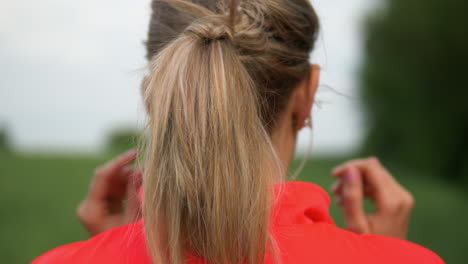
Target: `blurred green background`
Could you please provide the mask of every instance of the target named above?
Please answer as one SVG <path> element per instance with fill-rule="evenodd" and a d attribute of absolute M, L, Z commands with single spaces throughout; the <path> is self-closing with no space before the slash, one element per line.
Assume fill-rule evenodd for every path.
<path fill-rule="evenodd" d="M 363 102 L 365 106 L 366 123 L 369 129 L 364 148 L 365 153 L 372 153 L 384 159 L 418 171 L 425 174 L 440 177 L 456 184 L 463 184 L 468 188 L 468 80 L 466 76 L 468 69 L 468 20 L 466 16 L 468 1 L 462 0 L 393 0 L 385 1 L 386 5 L 372 12 L 365 26 L 365 46 L 364 61 L 361 72 L 361 90 Z"/>
<path fill-rule="evenodd" d="M 5 151 L 0 151 L 0 174 L 4 175 L 0 189 L 1 222 L 0 231 L 2 263 L 27 263 L 39 255 L 57 246 L 89 238 L 87 234 L 75 217 L 75 208 L 87 192 L 89 182 L 95 168 L 114 156 L 115 152 L 100 156 L 76 156 L 20 155 Z M 400 182 L 412 191 L 416 199 L 416 203 L 410 229 L 409 240 L 427 247 L 436 252 L 449 263 L 466 263 L 468 230 L 466 226 L 468 219 L 467 203 L 468 197 L 462 186 L 449 184 L 442 179 L 434 178 L 426 178 L 413 172 L 384 164 L 390 167 Z M 333 181 L 329 171 L 346 158 L 342 158 L 312 159 L 307 164 L 298 180 L 311 181 L 319 184 L 328 190 Z M 331 212 L 338 225 L 342 225 L 342 215 L 334 203 L 331 208 Z"/>

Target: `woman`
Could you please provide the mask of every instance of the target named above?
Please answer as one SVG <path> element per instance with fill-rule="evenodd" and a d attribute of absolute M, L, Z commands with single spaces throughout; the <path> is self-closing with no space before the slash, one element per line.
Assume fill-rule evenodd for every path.
<path fill-rule="evenodd" d="M 328 212 L 330 200 L 326 192 L 314 184 L 297 182 L 284 183 L 293 154 L 297 133 L 308 121 L 319 80 L 319 66 L 309 64 L 309 57 L 317 37 L 319 24 L 314 10 L 306 0 L 184 1 L 178 0 L 154 1 L 148 41 L 149 75 L 143 83 L 143 97 L 149 114 L 148 141 L 145 147 L 142 205 L 143 217 L 135 223 L 126 224 L 137 212 L 138 202 L 132 185 L 126 185 L 126 177 L 137 174 L 127 168 L 136 157 L 136 152 L 130 152 L 98 170 L 87 199 L 79 209 L 79 215 L 91 233 L 100 233 L 89 240 L 60 247 L 38 258 L 34 263 L 230 263 L 444 263 L 439 257 L 423 247 L 404 241 L 413 202 L 411 195 L 397 183 L 375 158 L 350 161 L 332 172 L 340 180 L 334 191 L 340 198 L 349 231 L 336 228 Z M 366 216 L 362 205 L 364 194 L 376 202 L 377 213 Z M 128 215 L 121 214 L 121 201 L 125 194 L 125 186 L 130 186 Z"/>

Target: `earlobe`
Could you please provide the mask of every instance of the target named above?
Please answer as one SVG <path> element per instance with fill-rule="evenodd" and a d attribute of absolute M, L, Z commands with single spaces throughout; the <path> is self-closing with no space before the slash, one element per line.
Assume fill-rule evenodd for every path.
<path fill-rule="evenodd" d="M 303 120 L 300 124 L 297 117 L 298 116 L 293 116 L 292 122 L 294 131 L 297 132 L 306 127 L 312 128 L 312 118 L 310 114 L 309 116 L 304 119 Z"/>

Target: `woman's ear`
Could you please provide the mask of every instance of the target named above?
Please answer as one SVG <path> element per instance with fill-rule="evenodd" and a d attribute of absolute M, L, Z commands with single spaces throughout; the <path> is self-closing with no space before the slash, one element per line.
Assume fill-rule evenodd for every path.
<path fill-rule="evenodd" d="M 320 78 L 320 66 L 316 64 L 315 64 L 311 66 L 311 71 L 309 77 L 310 75 L 308 82 L 308 96 L 307 109 L 307 114 L 311 114 L 313 103 L 314 105 L 315 97 L 316 93 L 318 89 Z"/>
<path fill-rule="evenodd" d="M 317 91 L 319 85 L 320 75 L 320 65 L 311 65 L 310 72 L 308 76 L 300 85 L 296 90 L 295 96 L 295 100 L 293 108 L 293 119 L 295 119 L 295 130 L 299 130 L 304 127 L 307 118 L 311 116 L 312 107 L 315 99 L 315 95 Z"/>

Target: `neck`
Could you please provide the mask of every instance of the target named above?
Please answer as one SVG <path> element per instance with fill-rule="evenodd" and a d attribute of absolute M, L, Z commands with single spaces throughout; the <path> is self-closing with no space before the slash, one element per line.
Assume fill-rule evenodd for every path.
<path fill-rule="evenodd" d="M 282 167 L 284 168 L 283 175 L 287 175 L 289 167 L 291 163 L 295 150 L 297 132 L 293 130 L 293 125 L 291 119 L 284 118 L 284 119 L 277 123 L 277 127 L 272 131 L 271 135 L 271 139 L 279 158 L 281 162 Z"/>

